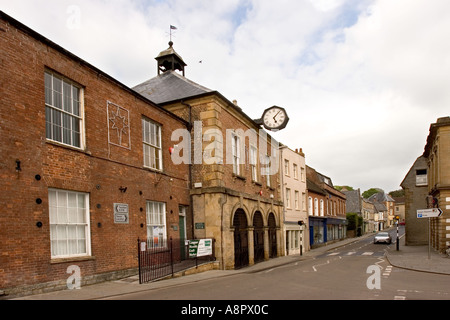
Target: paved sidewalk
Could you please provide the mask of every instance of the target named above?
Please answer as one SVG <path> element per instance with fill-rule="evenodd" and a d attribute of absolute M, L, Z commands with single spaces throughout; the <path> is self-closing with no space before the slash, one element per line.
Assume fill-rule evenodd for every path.
<path fill-rule="evenodd" d="M 115 296 L 119 296 L 128 293 L 148 291 L 202 281 L 213 278 L 230 276 L 240 273 L 248 273 L 257 272 L 270 269 L 279 266 L 294 263 L 299 261 L 313 259 L 317 256 L 325 252 L 348 244 L 366 237 L 374 236 L 371 233 L 358 238 L 346 239 L 336 243 L 311 250 L 302 255 L 284 256 L 266 261 L 238 270 L 215 270 L 164 280 L 139 285 L 138 276 L 81 287 L 80 289 L 60 291 L 16 298 L 19 300 L 83 300 L 100 299 Z M 386 253 L 386 257 L 390 264 L 396 267 L 419 271 L 446 274 L 450 274 L 450 259 L 442 255 L 431 249 L 431 259 L 428 259 L 428 246 L 408 247 L 404 246 L 404 238 L 400 238 L 400 251 L 396 251 L 396 244 L 391 245 L 389 250 Z"/>
<path fill-rule="evenodd" d="M 443 254 L 438 253 L 435 249 L 431 248 L 430 252 L 428 245 L 418 246 L 405 246 L 405 238 L 401 237 L 399 244 L 399 251 L 396 251 L 396 247 L 394 243 L 387 252 L 386 257 L 390 264 L 396 267 L 410 270 L 450 275 L 450 258 Z"/>

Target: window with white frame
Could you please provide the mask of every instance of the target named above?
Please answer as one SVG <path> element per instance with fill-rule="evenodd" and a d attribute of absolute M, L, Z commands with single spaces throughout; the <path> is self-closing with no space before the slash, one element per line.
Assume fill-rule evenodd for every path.
<path fill-rule="evenodd" d="M 298 168 L 297 164 L 293 164 L 293 175 L 294 179 L 298 179 Z"/>
<path fill-rule="evenodd" d="M 309 215 L 313 215 L 313 204 L 312 197 L 308 197 L 308 213 Z"/>
<path fill-rule="evenodd" d="M 319 215 L 318 210 L 318 199 L 316 198 L 314 198 L 314 215 L 317 216 Z"/>
<path fill-rule="evenodd" d="M 285 158 L 284 163 L 285 175 L 288 176 L 290 175 L 289 168 L 289 160 L 286 160 Z"/>
<path fill-rule="evenodd" d="M 240 157 L 240 149 L 241 147 L 240 142 L 240 138 L 237 134 L 233 133 L 232 136 L 232 147 L 233 167 L 233 173 L 236 175 L 240 175 L 240 162 L 241 164 Z"/>
<path fill-rule="evenodd" d="M 257 167 L 257 150 L 256 146 L 252 145 L 250 147 L 250 165 L 251 167 L 252 181 L 258 182 Z"/>
<path fill-rule="evenodd" d="M 299 191 L 295 190 L 294 200 L 295 204 L 294 205 L 296 210 L 300 209 L 299 206 Z"/>
<path fill-rule="evenodd" d="M 147 201 L 146 211 L 147 223 L 147 238 L 149 243 L 156 247 L 160 246 L 164 246 L 167 238 L 166 233 L 166 204 L 162 202 L 151 201 Z"/>
<path fill-rule="evenodd" d="M 264 174 L 266 177 L 266 183 L 267 187 L 271 187 L 271 183 L 270 166 L 270 156 L 266 155 L 265 156 L 265 165 L 263 169 L 264 170 Z"/>
<path fill-rule="evenodd" d="M 51 258 L 58 258 L 84 256 L 90 255 L 89 198 L 88 194 L 84 193 L 53 189 L 49 189 L 49 216 L 50 226 Z"/>
<path fill-rule="evenodd" d="M 156 170 L 162 170 L 162 157 L 161 134 L 161 126 L 158 124 L 148 119 L 144 118 L 142 120 L 143 144 L 144 166 Z"/>
<path fill-rule="evenodd" d="M 291 190 L 290 188 L 286 188 L 286 207 L 289 208 L 291 207 Z"/>
<path fill-rule="evenodd" d="M 45 91 L 46 137 L 47 139 L 78 148 L 82 148 L 82 90 L 80 86 L 69 80 L 50 71 L 45 71 Z"/>
<path fill-rule="evenodd" d="M 322 198 L 320 201 L 320 216 L 324 216 L 324 202 Z"/>
<path fill-rule="evenodd" d="M 303 193 L 302 191 L 302 210 L 306 210 L 306 193 Z"/>

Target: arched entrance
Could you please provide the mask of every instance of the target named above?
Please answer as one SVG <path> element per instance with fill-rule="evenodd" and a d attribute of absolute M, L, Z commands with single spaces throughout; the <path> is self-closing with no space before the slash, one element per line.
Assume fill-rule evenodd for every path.
<path fill-rule="evenodd" d="M 241 268 L 249 264 L 248 245 L 248 225 L 246 215 L 242 209 L 238 209 L 235 213 L 233 220 L 234 234 L 234 247 L 235 265 L 235 269 Z"/>
<path fill-rule="evenodd" d="M 254 239 L 254 261 L 255 263 L 260 262 L 264 260 L 264 225 L 262 215 L 258 210 L 253 217 L 253 221 L 254 233 L 253 231 Z"/>
<path fill-rule="evenodd" d="M 276 222 L 275 217 L 273 213 L 270 213 L 268 218 L 269 236 L 269 258 L 273 258 L 277 257 L 277 239 Z"/>

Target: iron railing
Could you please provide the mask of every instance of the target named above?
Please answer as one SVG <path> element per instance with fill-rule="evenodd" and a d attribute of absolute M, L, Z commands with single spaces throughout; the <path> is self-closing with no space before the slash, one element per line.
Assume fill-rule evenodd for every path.
<path fill-rule="evenodd" d="M 168 238 L 164 240 L 152 241 L 146 240 L 142 241 L 138 238 L 139 283 L 141 284 L 157 280 L 171 275 L 173 277 L 174 273 L 193 267 L 198 267 L 199 263 L 215 260 L 214 243 L 214 239 L 208 239 L 184 240 Z M 203 253 L 198 253 L 200 256 L 197 255 L 197 250 Z M 205 242 L 207 246 L 204 252 Z M 199 241 L 201 245 L 199 249 Z"/>

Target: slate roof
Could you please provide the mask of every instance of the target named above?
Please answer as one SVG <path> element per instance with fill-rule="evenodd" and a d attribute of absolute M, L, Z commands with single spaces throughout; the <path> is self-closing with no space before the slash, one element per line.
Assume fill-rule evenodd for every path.
<path fill-rule="evenodd" d="M 200 85 L 179 74 L 175 71 L 168 71 L 164 73 L 146 81 L 132 88 L 134 90 L 156 104 L 159 104 L 193 97 L 215 92 L 215 91 Z"/>
<path fill-rule="evenodd" d="M 357 190 L 347 191 L 342 191 L 346 196 L 346 211 L 348 212 L 357 213 L 361 213 L 361 200 L 360 191 L 358 188 Z"/>
<path fill-rule="evenodd" d="M 369 200 L 373 202 L 381 202 L 379 203 L 386 202 L 395 202 L 395 200 L 389 195 L 384 192 L 379 192 L 369 197 Z"/>

